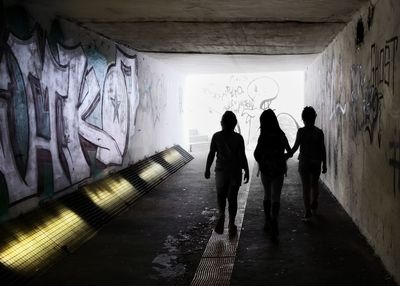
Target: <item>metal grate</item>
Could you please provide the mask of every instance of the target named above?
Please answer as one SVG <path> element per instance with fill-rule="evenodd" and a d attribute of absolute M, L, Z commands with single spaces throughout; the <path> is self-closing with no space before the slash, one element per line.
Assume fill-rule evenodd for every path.
<path fill-rule="evenodd" d="M 228 224 L 228 215 L 225 216 L 225 227 L 223 235 L 218 235 L 213 231 L 207 245 L 190 286 L 215 285 L 230 285 L 230 280 L 233 269 L 235 259 L 245 212 L 248 194 L 251 181 L 249 181 L 247 185 L 240 188 L 238 195 L 238 211 L 235 219 L 235 223 L 238 228 L 238 234 L 233 238 L 229 238 L 227 226 Z M 253 168 L 251 168 L 250 173 L 252 173 Z"/>
<path fill-rule="evenodd" d="M 63 256 L 75 250 L 83 243 L 92 237 L 106 223 L 114 217 L 125 210 L 142 195 L 153 188 L 193 159 L 191 155 L 179 146 L 174 146 L 107 177 L 99 181 L 83 187 L 79 190 L 39 208 L 12 221 L 0 225 L 0 277 L 2 285 L 22 285 L 36 274 L 43 271 Z"/>
<path fill-rule="evenodd" d="M 213 258 L 202 258 L 198 267 L 195 275 L 193 280 L 191 284 L 193 286 L 207 286 L 211 285 L 226 286 L 230 286 L 230 279 L 235 260 L 235 256 L 231 257 Z"/>

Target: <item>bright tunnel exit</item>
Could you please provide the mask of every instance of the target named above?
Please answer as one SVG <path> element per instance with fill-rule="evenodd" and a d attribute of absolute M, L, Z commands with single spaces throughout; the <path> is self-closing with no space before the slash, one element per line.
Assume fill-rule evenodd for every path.
<path fill-rule="evenodd" d="M 207 148 L 208 144 L 211 139 L 212 134 L 220 130 L 220 122 L 222 114 L 227 110 L 231 110 L 236 114 L 238 121 L 236 131 L 242 135 L 247 146 L 251 148 L 256 143 L 259 133 L 259 117 L 263 111 L 269 108 L 273 109 L 277 116 L 281 127 L 285 133 L 291 145 L 293 145 L 298 127 L 302 125 L 301 112 L 304 105 L 304 71 L 286 71 L 284 72 L 252 73 L 196 74 L 187 76 L 185 84 L 185 119 L 189 133 L 189 143 L 192 150 Z"/>

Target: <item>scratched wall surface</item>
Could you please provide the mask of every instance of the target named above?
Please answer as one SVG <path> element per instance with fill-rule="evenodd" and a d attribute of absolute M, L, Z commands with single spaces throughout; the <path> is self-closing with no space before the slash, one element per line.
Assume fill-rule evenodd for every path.
<path fill-rule="evenodd" d="M 328 162 L 328 173 L 321 177 L 342 204 L 379 255 L 390 272 L 400 281 L 400 199 L 400 51 L 399 47 L 400 25 L 400 2 L 396 0 L 381 0 L 374 6 L 370 4 L 362 9 L 332 43 L 307 70 L 305 86 L 306 104 L 314 106 L 318 114 L 317 123 L 324 131 Z"/>
<path fill-rule="evenodd" d="M 143 65 L 144 56 L 84 30 L 66 21 L 52 20 L 49 27 L 44 27 L 23 9 L 16 7 L 6 7 L 3 29 L 1 33 L 0 58 L 0 212 L 1 218 L 14 216 L 35 206 L 41 201 L 57 197 L 90 179 L 97 179 L 113 169 L 121 168 L 174 144 L 181 144 L 180 135 L 176 130 L 171 136 L 152 139 L 158 130 L 166 128 L 161 119 L 166 121 L 167 110 L 180 107 L 171 98 L 178 97 L 178 89 L 174 83 L 173 88 L 167 87 L 172 77 L 160 66 L 149 65 L 139 73 L 139 65 Z M 181 117 L 179 112 L 173 119 L 178 125 Z M 140 134 L 141 141 L 136 139 L 136 134 Z M 148 146 L 144 150 L 138 143 Z M 146 105 L 140 104 L 141 100 L 150 104 Z M 145 123 L 150 117 L 152 124 Z M 146 78 L 146 87 L 144 81 L 140 76 Z"/>
<path fill-rule="evenodd" d="M 145 54 L 138 54 L 139 92 L 141 96 L 136 118 L 136 132 L 132 140 L 134 147 L 130 155 L 134 160 L 148 154 L 152 154 L 157 151 L 161 151 L 165 149 L 165 142 L 171 142 L 174 144 L 179 144 L 185 147 L 185 134 L 183 122 L 184 113 L 183 104 L 184 100 L 183 95 L 184 75 L 175 72 L 173 68 L 158 61 Z"/>

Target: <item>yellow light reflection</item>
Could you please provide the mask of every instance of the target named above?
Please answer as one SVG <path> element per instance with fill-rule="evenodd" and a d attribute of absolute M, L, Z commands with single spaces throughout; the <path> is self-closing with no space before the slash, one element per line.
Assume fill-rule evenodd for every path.
<path fill-rule="evenodd" d="M 0 255 L 0 262 L 9 268 L 24 272 L 34 271 L 42 265 L 53 253 L 53 252 L 50 246 L 51 242 L 44 233 L 35 229 L 26 231 L 16 226 L 12 231 L 16 238 L 7 245 L 1 248 Z"/>
<path fill-rule="evenodd" d="M 99 207 L 107 212 L 111 213 L 122 206 L 126 202 L 128 202 L 136 196 L 138 192 L 131 183 L 118 174 L 103 180 L 95 185 L 85 187 L 84 192 L 91 201 Z"/>
<path fill-rule="evenodd" d="M 46 218 L 44 222 L 37 226 L 40 228 L 53 240 L 61 247 L 64 246 L 73 247 L 75 243 L 82 240 L 85 232 L 87 236 L 95 230 L 88 224 L 78 215 L 71 210 L 66 207 L 62 205 L 57 205 L 55 209 L 58 215 L 50 218 Z"/>
<path fill-rule="evenodd" d="M 149 166 L 148 166 L 143 170 L 139 173 L 139 177 L 148 183 L 159 177 L 164 173 L 167 171 L 160 165 L 160 164 L 153 161 L 151 161 Z"/>
<path fill-rule="evenodd" d="M 170 164 L 173 165 L 177 162 L 175 161 L 177 161 L 183 157 L 181 155 L 178 151 L 174 149 L 171 149 L 166 152 L 166 153 L 162 155 L 162 158 Z"/>
<path fill-rule="evenodd" d="M 34 228 L 28 230 L 14 223 L 9 229 L 15 239 L 0 248 L 0 262 L 11 269 L 21 272 L 34 272 L 48 264 L 55 258 L 59 252 L 60 247 L 64 245 L 68 245 L 77 234 L 76 230 L 89 227 L 80 217 L 65 207 L 61 206 L 57 215 L 47 217 Z"/>
<path fill-rule="evenodd" d="M 93 203 L 102 209 L 110 213 L 114 210 L 113 204 L 114 205 L 116 201 L 121 200 L 115 195 L 113 195 L 114 191 L 111 189 L 106 188 L 100 184 L 97 188 L 92 187 L 89 189 L 87 189 L 86 194 Z"/>
<path fill-rule="evenodd" d="M 2 226 L 7 232 L 6 236 L 1 238 L 6 240 L 0 245 L 0 263 L 5 266 L 15 271 L 22 273 L 26 273 L 35 272 L 44 267 L 51 264 L 62 252 L 61 249 L 73 249 L 93 235 L 96 231 L 76 213 L 61 203 L 54 203 L 39 212 L 35 212 L 29 217 L 28 221 L 21 223 L 20 219 Z M 120 175 L 115 174 L 97 183 L 84 187 L 83 192 L 92 202 L 106 212 L 112 213 L 121 210 L 125 207 L 125 202 L 130 202 L 139 195 L 139 191 L 127 180 Z M 141 179 L 151 184 L 168 173 L 164 167 L 155 161 L 150 160 L 148 165 L 138 174 Z M 171 165 L 175 165 L 182 157 L 178 151 L 172 149 L 167 151 L 163 155 L 163 159 Z"/>
<path fill-rule="evenodd" d="M 138 194 L 138 192 L 136 188 L 127 180 L 121 176 L 120 175 L 116 175 L 106 180 L 105 179 L 105 184 L 109 186 L 111 188 L 119 191 L 115 194 L 119 196 L 119 197 L 125 201 L 129 201 Z"/>

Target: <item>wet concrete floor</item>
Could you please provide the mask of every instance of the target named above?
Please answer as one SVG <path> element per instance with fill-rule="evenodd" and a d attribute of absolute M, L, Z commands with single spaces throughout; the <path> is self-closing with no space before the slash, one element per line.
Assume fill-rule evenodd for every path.
<path fill-rule="evenodd" d="M 190 285 L 213 228 L 217 214 L 214 180 L 205 180 L 203 176 L 206 152 L 192 153 L 195 159 L 153 190 L 141 198 L 127 211 L 109 223 L 93 238 L 76 251 L 57 263 L 45 273 L 31 281 L 31 285 Z M 334 198 L 326 191 L 321 191 L 320 214 L 311 222 L 306 224 L 301 221 L 302 211 L 301 187 L 297 172 L 297 161 L 291 160 L 289 166 L 289 173 L 283 189 L 280 223 L 280 239 L 279 244 L 272 242 L 262 229 L 264 223 L 262 206 L 263 192 L 260 180 L 253 173 L 244 220 L 230 285 L 395 285 L 354 224 Z"/>

